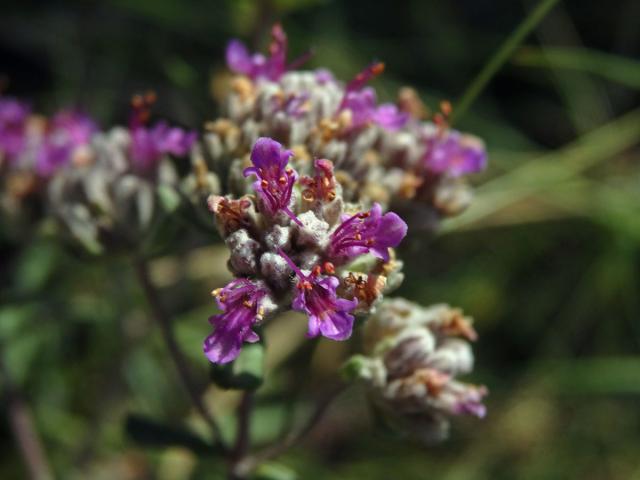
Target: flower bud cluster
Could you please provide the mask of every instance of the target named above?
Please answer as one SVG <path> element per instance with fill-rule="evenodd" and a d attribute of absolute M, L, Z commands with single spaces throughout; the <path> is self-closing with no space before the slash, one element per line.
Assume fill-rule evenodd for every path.
<path fill-rule="evenodd" d="M 466 414 L 482 417 L 486 414 L 482 400 L 487 393 L 486 387 L 460 382 L 457 377 L 472 371 L 474 360 L 470 342 L 476 340 L 477 336 L 468 317 L 463 316 L 462 312 L 445 305 L 437 305 L 426 308 L 401 298 L 385 299 L 375 313 L 370 316 L 364 328 L 365 355 L 358 355 L 349 360 L 344 371 L 366 383 L 375 404 L 386 419 L 394 426 L 427 442 L 444 438 L 449 430 L 448 416 Z"/>
<path fill-rule="evenodd" d="M 91 138 L 82 161 L 69 163 L 58 170 L 49 183 L 47 201 L 50 211 L 73 237 L 93 251 L 101 251 L 106 243 L 110 246 L 135 245 L 143 232 L 147 229 L 158 209 L 158 189 L 164 186 L 177 187 L 179 178 L 171 160 L 171 156 L 186 156 L 195 140 L 196 134 L 177 127 L 172 127 L 162 120 L 149 126 L 150 106 L 154 100 L 152 95 L 134 97 L 132 113 L 128 127 L 115 127 L 107 131 L 94 133 Z"/>
<path fill-rule="evenodd" d="M 421 217 L 436 220 L 441 217 L 455 215 L 465 209 L 472 195 L 462 177 L 484 169 L 487 158 L 483 143 L 477 138 L 449 128 L 447 120 L 452 108 L 444 101 L 442 111 L 433 116 L 432 121 L 422 121 L 425 110 L 414 91 L 402 88 L 397 103 L 378 104 L 375 90 L 366 83 L 384 70 L 383 63 L 373 63 L 346 84 L 339 81 L 327 70 L 301 71 L 293 69 L 300 61 L 287 65 L 285 61 L 287 44 L 284 31 L 275 25 L 269 58 L 259 54 L 251 55 L 241 43 L 234 40 L 228 46 L 227 63 L 235 75 L 225 103 L 226 117 L 210 123 L 203 138 L 203 147 L 210 163 L 239 195 L 245 192 L 239 179 L 249 151 L 258 137 L 267 136 L 275 139 L 296 152 L 295 166 L 302 174 L 310 174 L 314 169 L 313 158 L 327 158 L 334 164 L 336 178 L 342 185 L 344 199 L 370 205 L 376 201 L 384 208 L 419 210 Z"/>
<path fill-rule="evenodd" d="M 0 207 L 5 215 L 18 219 L 24 215 L 25 204 L 38 203 L 37 212 L 47 210 L 72 237 L 94 252 L 102 251 L 104 242 L 131 245 L 150 223 L 156 209 L 158 187 L 162 185 L 177 186 L 178 176 L 170 161 L 170 156 L 186 156 L 196 138 L 195 132 L 188 132 L 161 121 L 149 126 L 150 108 L 155 100 L 154 94 L 134 97 L 132 113 L 128 127 L 117 127 L 101 132 L 93 120 L 76 110 L 62 110 L 49 118 L 33 114 L 29 105 L 12 98 L 0 97 Z"/>
<path fill-rule="evenodd" d="M 222 312 L 209 319 L 215 330 L 204 342 L 205 355 L 214 363 L 226 363 L 236 358 L 243 342 L 257 341 L 258 337 L 253 328 L 276 310 L 294 309 L 308 316 L 308 337 L 321 335 L 334 340 L 345 340 L 351 335 L 355 314 L 371 312 L 384 293 L 402 282 L 401 262 L 395 260 L 393 250 L 406 235 L 407 227 L 404 221 L 393 212 L 383 213 L 379 204 L 365 209 L 361 205 L 344 202 L 342 188 L 335 178 L 332 163 L 326 160 L 316 160 L 313 176 L 300 176 L 292 166 L 295 162 L 294 153 L 272 139 L 258 138 L 251 152 L 251 164 L 242 174 L 252 181 L 249 188 L 252 193 L 238 198 L 230 196 L 210 196 L 209 206 L 214 215 L 217 227 L 230 251 L 229 268 L 236 278 L 225 287 L 213 292 Z"/>

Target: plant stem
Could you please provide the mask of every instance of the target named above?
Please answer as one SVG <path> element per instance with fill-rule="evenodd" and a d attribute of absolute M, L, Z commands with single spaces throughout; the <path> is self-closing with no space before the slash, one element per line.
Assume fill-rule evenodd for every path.
<path fill-rule="evenodd" d="M 254 395 L 252 391 L 245 391 L 242 396 L 237 412 L 237 425 L 236 440 L 232 455 L 232 460 L 229 477 L 230 480 L 240 480 L 245 478 L 244 472 L 237 472 L 237 466 L 242 463 L 246 455 L 250 445 L 250 436 L 251 414 L 253 409 Z"/>
<path fill-rule="evenodd" d="M 17 385 L 13 383 L 10 373 L 2 358 L 0 358 L 0 373 L 2 374 L 5 392 L 7 399 L 7 411 L 10 427 L 23 460 L 29 472 L 29 477 L 33 480 L 50 480 L 54 478 L 43 448 L 41 440 L 35 426 L 32 414 L 23 394 Z"/>
<path fill-rule="evenodd" d="M 160 327 L 163 337 L 184 387 L 191 399 L 192 403 L 213 431 L 216 445 L 223 453 L 227 451 L 220 429 L 216 421 L 204 404 L 189 369 L 186 359 L 179 346 L 174 333 L 170 318 L 163 307 L 157 290 L 152 283 L 149 272 L 148 263 L 143 259 L 136 259 L 135 267 L 138 279 L 154 317 Z"/>
<path fill-rule="evenodd" d="M 319 400 L 313 412 L 299 429 L 290 431 L 286 436 L 279 441 L 267 447 L 253 455 L 247 456 L 236 464 L 236 473 L 240 479 L 244 478 L 264 462 L 271 459 L 278 457 L 303 439 L 322 419 L 334 399 L 346 389 L 348 385 L 344 384 L 340 384 Z"/>
<path fill-rule="evenodd" d="M 546 15 L 559 0 L 541 0 L 535 8 L 518 26 L 507 38 L 471 83 L 455 106 L 454 107 L 451 123 L 458 121 L 502 66 L 509 59 L 516 49 Z"/>

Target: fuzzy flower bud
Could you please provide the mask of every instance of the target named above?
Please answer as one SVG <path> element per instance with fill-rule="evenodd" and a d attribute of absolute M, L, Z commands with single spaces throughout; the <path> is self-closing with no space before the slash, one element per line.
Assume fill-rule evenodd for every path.
<path fill-rule="evenodd" d="M 390 299 L 384 301 L 370 318 L 365 327 L 365 356 L 358 357 L 356 369 L 351 364 L 351 374 L 365 382 L 368 386 L 374 402 L 392 424 L 408 430 L 425 440 L 439 439 L 445 434 L 448 426 L 447 416 L 466 414 L 482 418 L 486 412 L 482 401 L 487 392 L 486 387 L 462 383 L 455 377 L 472 372 L 473 356 L 468 340 L 475 340 L 477 336 L 471 325 L 471 320 L 458 311 L 443 304 L 425 308 L 402 299 Z"/>

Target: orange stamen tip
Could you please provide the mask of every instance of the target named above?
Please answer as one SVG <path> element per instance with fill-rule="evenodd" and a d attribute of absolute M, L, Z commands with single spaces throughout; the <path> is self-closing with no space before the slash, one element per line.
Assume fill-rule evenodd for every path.
<path fill-rule="evenodd" d="M 155 103 L 157 99 L 157 95 L 155 91 L 149 91 L 145 94 L 144 98 L 145 102 L 149 104 Z"/>
<path fill-rule="evenodd" d="M 332 274 L 335 273 L 335 269 L 334 265 L 330 262 L 325 262 L 323 266 L 324 267 L 324 271 L 328 274 Z"/>
<path fill-rule="evenodd" d="M 378 62 L 371 67 L 371 70 L 373 74 L 378 75 L 382 73 L 385 69 L 385 64 L 382 62 Z"/>

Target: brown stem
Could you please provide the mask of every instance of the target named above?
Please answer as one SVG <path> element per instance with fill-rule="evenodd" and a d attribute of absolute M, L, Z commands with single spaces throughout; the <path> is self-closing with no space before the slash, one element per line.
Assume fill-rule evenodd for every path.
<path fill-rule="evenodd" d="M 279 441 L 267 447 L 253 455 L 246 457 L 236 464 L 235 472 L 239 479 L 244 478 L 264 462 L 271 459 L 278 457 L 303 439 L 322 419 L 327 410 L 335 398 L 346 389 L 347 385 L 340 384 L 323 397 L 317 404 L 313 412 L 303 425 L 299 429 L 291 431 Z"/>
<path fill-rule="evenodd" d="M 33 480 L 50 480 L 54 478 L 43 448 L 39 435 L 36 429 L 31 411 L 19 387 L 13 383 L 8 369 L 4 363 L 3 358 L 0 358 L 0 371 L 4 380 L 5 393 L 7 397 L 7 410 L 9 423 L 14 437 L 23 460 L 29 472 L 29 477 Z"/>
<path fill-rule="evenodd" d="M 169 316 L 162 305 L 158 292 L 151 281 L 147 261 L 138 258 L 135 262 L 135 267 L 138 278 L 155 319 L 159 325 L 165 342 L 183 385 L 195 407 L 208 424 L 213 432 L 215 437 L 216 447 L 223 452 L 227 451 L 220 429 L 215 419 L 208 410 L 204 404 L 192 376 L 183 353 L 180 349 L 175 336 Z"/>
<path fill-rule="evenodd" d="M 241 480 L 245 478 L 245 473 L 236 469 L 242 463 L 246 455 L 250 445 L 250 437 L 251 415 L 253 409 L 254 395 L 252 391 L 245 391 L 238 407 L 237 414 L 237 425 L 236 440 L 232 455 L 232 459 L 229 476 L 229 480 Z"/>

